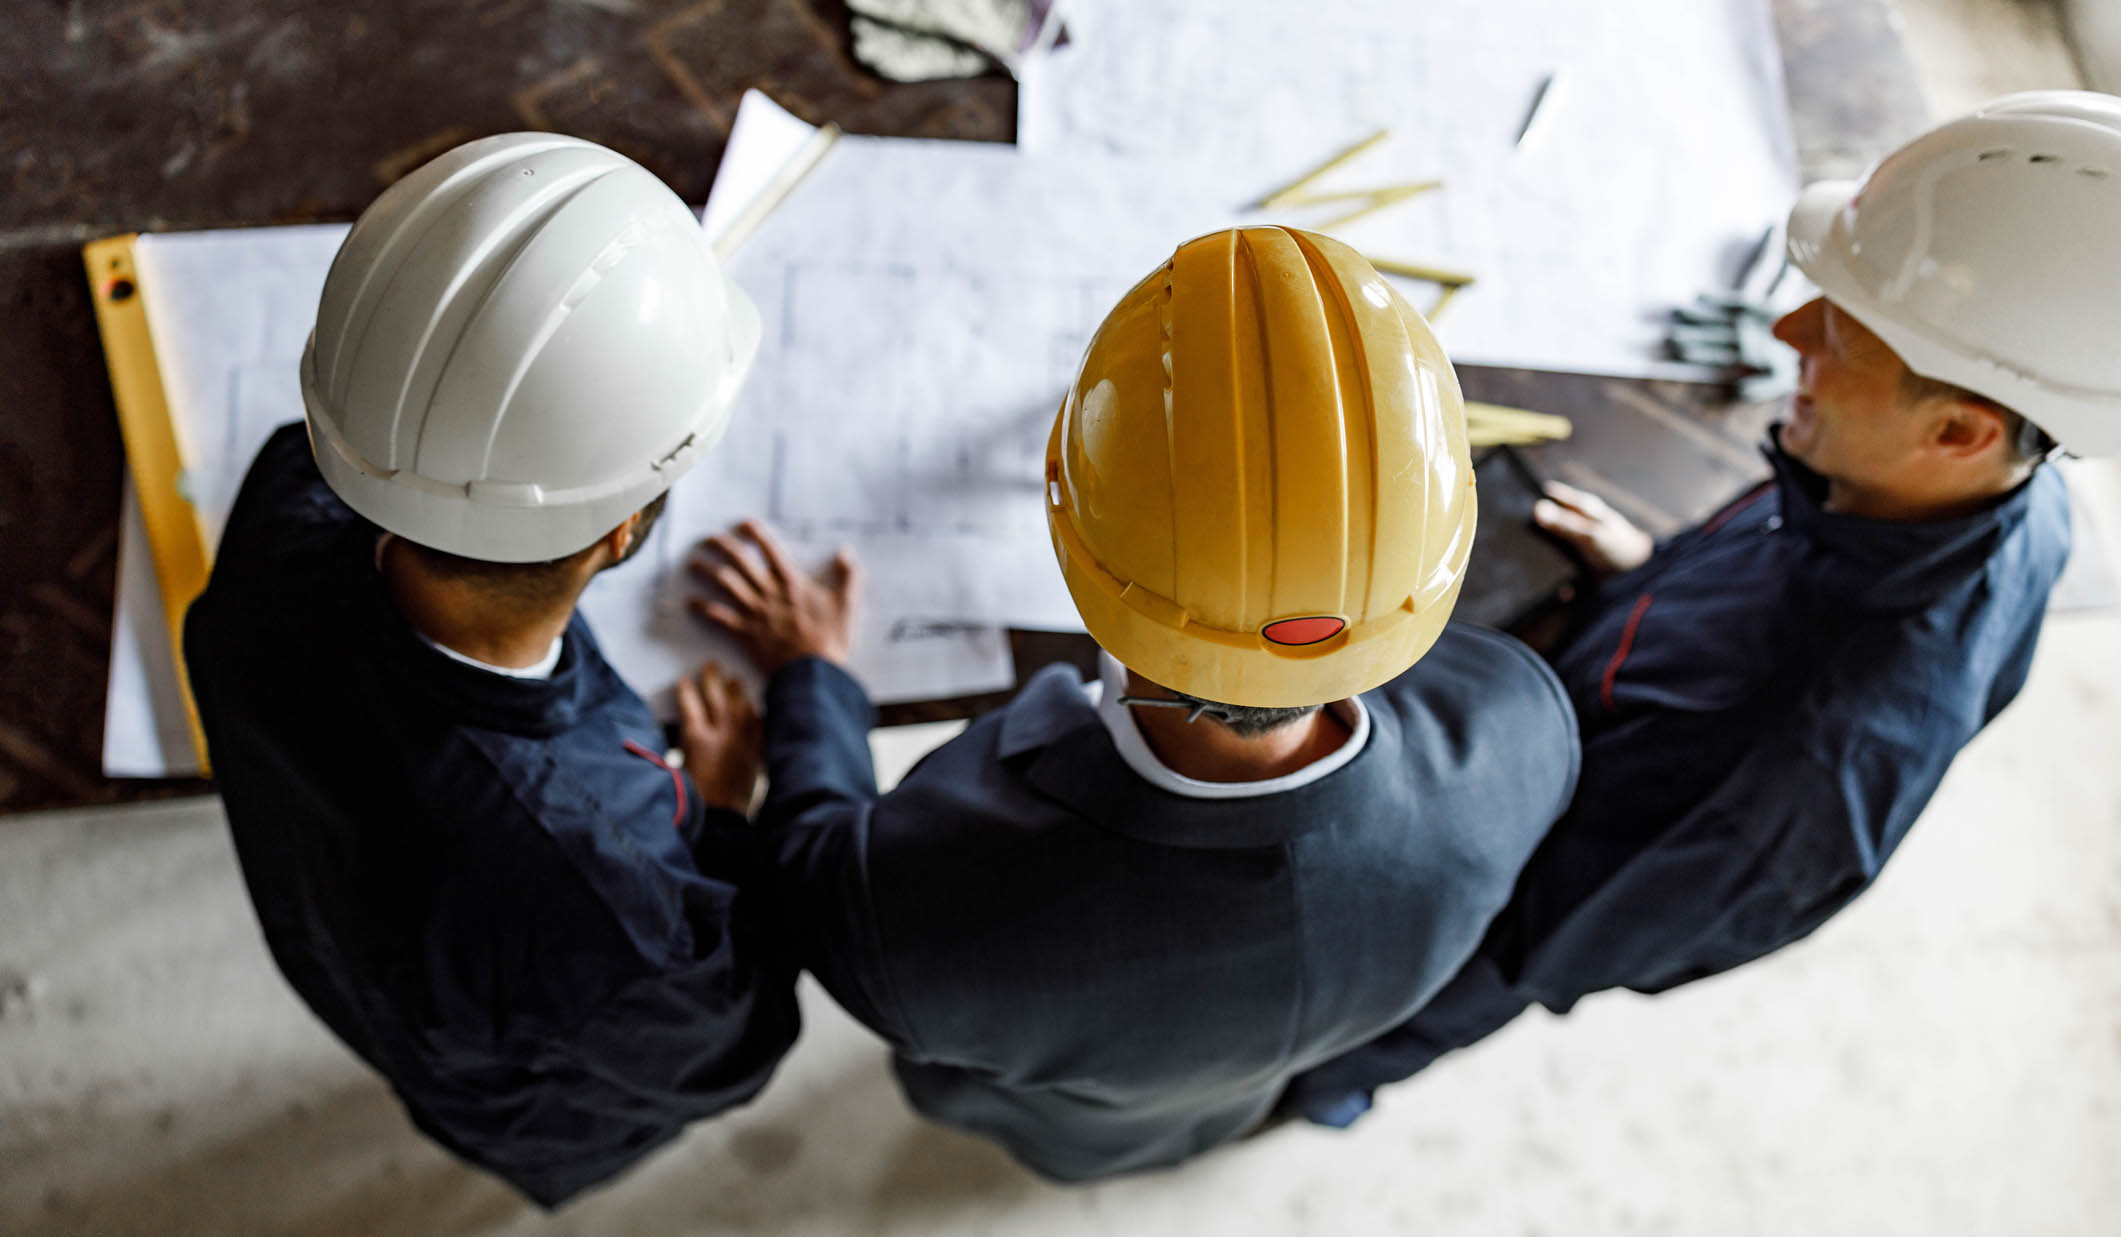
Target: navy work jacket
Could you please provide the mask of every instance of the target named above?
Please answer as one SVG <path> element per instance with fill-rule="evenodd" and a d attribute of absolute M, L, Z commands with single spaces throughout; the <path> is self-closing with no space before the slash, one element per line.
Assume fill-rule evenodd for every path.
<path fill-rule="evenodd" d="M 1186 798 L 1152 786 L 1125 764 L 1072 667 L 1048 667 L 1012 701 L 927 757 L 894 792 L 878 797 L 866 742 L 870 705 L 854 680 L 821 660 L 796 663 L 771 680 L 766 715 L 770 792 L 759 822 L 780 832 L 781 870 L 805 960 L 845 1008 L 892 1043 L 898 1077 L 913 1106 L 935 1120 L 997 1141 L 1029 1167 L 1054 1179 L 1079 1180 L 1174 1163 L 1236 1135 L 1264 1116 L 1290 1075 L 1365 1041 L 1414 1012 L 1471 952 L 1533 846 L 1568 800 L 1578 757 L 1573 715 L 1551 671 L 1523 645 L 1494 633 L 1454 625 L 1410 672 L 1363 697 L 1373 728 L 1360 754 L 1312 783 L 1261 797 L 1221 800 Z"/>
<path fill-rule="evenodd" d="M 1533 1001 L 1564 1013 L 1583 995 L 1617 986 L 1653 993 L 1754 960 L 1809 933 L 1869 886 L 1930 798 L 1957 752 L 2016 695 L 2025 681 L 2051 588 L 2069 555 L 2068 494 L 2051 467 L 1977 514 L 1905 524 L 1826 512 L 1826 481 L 1769 443 L 1775 477 L 1660 548 L 1645 566 L 1607 582 L 1586 627 L 1553 658 L 1581 720 L 1585 766 L 1573 804 L 1536 853 L 1474 960 L 1406 1029 L 1303 1080 L 1292 1094 L 1316 1117 L 1339 1099 L 1412 1074 L 1438 1055 L 1492 1033 Z"/>
<path fill-rule="evenodd" d="M 372 563 L 378 530 L 338 501 L 318 475 L 300 424 L 277 430 L 249 471 L 220 545 L 209 586 L 186 618 L 185 656 L 243 871 L 270 951 L 293 988 L 342 1040 L 390 1081 L 414 1122 L 437 1141 L 549 1207 L 621 1170 L 698 1118 L 746 1100 L 761 1087 L 797 1032 L 792 969 L 764 947 L 740 884 L 761 865 L 755 834 L 741 816 L 705 808 L 685 775 L 662 763 L 663 734 L 648 708 L 614 673 L 577 616 L 549 680 L 519 680 L 458 663 L 425 644 L 395 609 Z"/>

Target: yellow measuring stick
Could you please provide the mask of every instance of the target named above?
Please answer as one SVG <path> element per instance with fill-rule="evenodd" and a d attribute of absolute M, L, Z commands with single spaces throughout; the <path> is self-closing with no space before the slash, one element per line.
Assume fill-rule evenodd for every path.
<path fill-rule="evenodd" d="M 1475 276 L 1468 272 L 1380 257 L 1366 254 L 1365 258 L 1377 269 L 1384 272 L 1433 282 L 1450 287 L 1461 287 L 1476 282 Z"/>
<path fill-rule="evenodd" d="M 1438 296 L 1424 315 L 1432 324 L 1441 314 L 1464 285 L 1456 284 L 1445 284 L 1440 288 Z"/>
<path fill-rule="evenodd" d="M 1501 445 L 1526 445 L 1569 438 L 1574 428 L 1568 418 L 1507 406 L 1469 401 L 1465 406 L 1469 444 L 1478 447 Z"/>
<path fill-rule="evenodd" d="M 206 743 L 188 681 L 182 651 L 183 618 L 188 607 L 206 585 L 210 558 L 205 533 L 195 508 L 182 494 L 183 463 L 153 347 L 134 258 L 135 233 L 88 243 L 83 254 L 132 479 L 154 560 L 186 720 L 202 774 L 208 771 Z"/>
<path fill-rule="evenodd" d="M 1398 201 L 1429 190 L 1441 188 L 1444 182 L 1440 180 L 1422 181 L 1367 189 L 1314 193 L 1305 192 L 1284 199 L 1285 205 L 1315 205 L 1362 199 L 1369 199 L 1385 194 L 1393 195 L 1390 201 Z"/>
<path fill-rule="evenodd" d="M 1259 204 L 1261 209 L 1276 209 L 1289 204 L 1291 199 L 1334 169 L 1351 160 L 1390 137 L 1390 129 L 1380 130 L 1334 154 L 1308 172 L 1264 197 Z"/>
<path fill-rule="evenodd" d="M 1390 137 L 1390 129 L 1382 129 L 1336 153 L 1298 179 L 1266 196 L 1258 206 L 1263 209 L 1359 202 L 1355 207 L 1309 227 L 1317 231 L 1327 231 L 1443 186 L 1442 180 L 1410 182 L 1350 190 L 1311 192 L 1309 187 L 1328 173 Z M 1442 313 L 1460 289 L 1475 282 L 1475 275 L 1467 272 L 1365 254 L 1372 266 L 1385 273 L 1429 281 L 1440 285 L 1440 292 L 1425 316 L 1432 321 Z"/>
<path fill-rule="evenodd" d="M 1291 205 L 1310 205 L 1338 201 L 1363 201 L 1362 205 L 1311 226 L 1316 231 L 1327 231 L 1441 186 L 1440 180 L 1402 185 L 1380 187 L 1375 189 L 1322 195 L 1303 195 L 1287 201 Z"/>

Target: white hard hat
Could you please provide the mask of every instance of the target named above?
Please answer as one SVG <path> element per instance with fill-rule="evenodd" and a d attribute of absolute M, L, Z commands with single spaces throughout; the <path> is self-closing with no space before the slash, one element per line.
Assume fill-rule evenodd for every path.
<path fill-rule="evenodd" d="M 550 134 L 521 132 L 474 141 L 446 153 L 393 184 L 363 213 L 332 262 L 300 373 L 313 452 L 326 482 L 349 506 L 392 533 L 461 556 L 495 562 L 543 562 L 582 550 L 663 491 L 719 439 L 760 337 L 757 309 L 723 274 L 695 216 L 670 189 L 640 165 L 592 143 Z"/>
<path fill-rule="evenodd" d="M 2009 95 L 1920 136 L 1876 165 L 1861 184 L 1829 182 L 1807 188 L 1790 214 L 1789 256 L 1826 296 L 1880 337 L 1918 374 L 1973 390 L 2018 412 L 2077 455 L 2121 455 L 2121 97 L 2082 91 L 2041 91 Z"/>

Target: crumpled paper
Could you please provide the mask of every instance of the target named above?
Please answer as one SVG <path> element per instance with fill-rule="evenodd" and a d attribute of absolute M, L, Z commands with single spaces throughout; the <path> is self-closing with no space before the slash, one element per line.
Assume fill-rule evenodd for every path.
<path fill-rule="evenodd" d="M 907 82 L 976 76 L 999 66 L 1015 75 L 1026 54 L 1032 51 L 1055 0 L 848 0 L 852 13 L 853 53 L 863 64 L 889 79 Z"/>

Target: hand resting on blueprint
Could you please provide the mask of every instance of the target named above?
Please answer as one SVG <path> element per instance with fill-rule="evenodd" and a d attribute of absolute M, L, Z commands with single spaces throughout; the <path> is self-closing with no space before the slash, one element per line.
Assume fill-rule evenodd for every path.
<path fill-rule="evenodd" d="M 794 566 L 778 542 L 758 522 L 746 520 L 730 533 L 707 537 L 689 563 L 693 575 L 719 592 L 719 598 L 693 598 L 688 605 L 694 615 L 730 634 L 768 677 L 785 665 L 811 655 L 845 666 L 849 661 L 859 569 L 850 552 L 841 549 L 820 578 L 813 578 Z"/>

